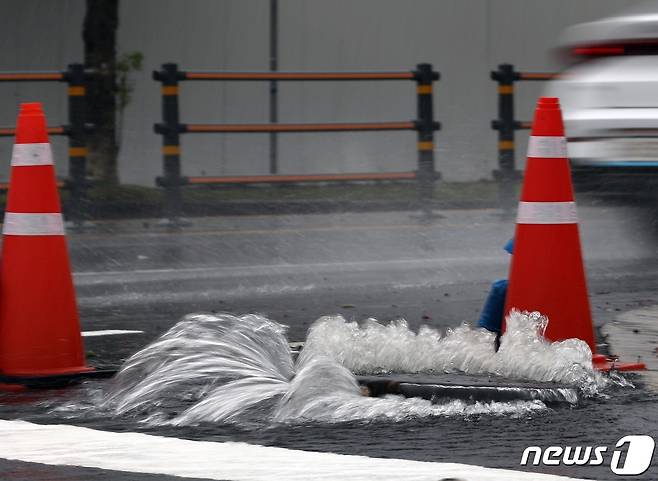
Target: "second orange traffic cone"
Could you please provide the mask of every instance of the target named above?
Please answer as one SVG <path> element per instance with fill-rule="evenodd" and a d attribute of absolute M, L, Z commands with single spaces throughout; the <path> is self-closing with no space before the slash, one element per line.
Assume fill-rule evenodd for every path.
<path fill-rule="evenodd" d="M 10 184 L 4 221 L 1 265 L 0 270 L 0 373 L 6 377 L 38 377 L 74 374 L 91 371 L 85 364 L 75 294 L 69 264 L 69 260 L 51 150 L 47 134 L 45 117 L 39 103 L 21 104 L 16 131 L 16 141 L 12 155 Z"/>
<path fill-rule="evenodd" d="M 549 321 L 545 336 L 550 340 L 556 341 L 571 338 L 580 338 L 596 353 L 590 308 L 580 243 L 577 217 L 560 106 L 557 98 L 540 98 L 537 105 L 528 150 L 528 155 L 517 221 L 505 313 L 514 308 L 526 311 L 538 311 L 548 316 Z"/>

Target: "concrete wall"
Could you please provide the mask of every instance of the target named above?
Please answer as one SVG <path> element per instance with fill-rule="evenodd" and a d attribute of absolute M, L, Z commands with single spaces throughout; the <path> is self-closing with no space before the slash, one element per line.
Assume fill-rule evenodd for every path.
<path fill-rule="evenodd" d="M 564 27 L 611 13 L 638 2 L 631 0 L 422 0 L 280 0 L 280 41 L 279 64 L 281 70 L 409 70 L 418 62 L 431 62 L 443 76 L 436 90 L 436 117 L 444 125 L 436 140 L 437 168 L 449 182 L 488 178 L 496 165 L 496 137 L 489 125 L 496 112 L 495 84 L 489 79 L 489 71 L 499 63 L 510 62 L 525 70 L 552 70 L 559 67 L 549 51 Z M 150 185 L 161 172 L 161 140 L 151 129 L 161 116 L 158 84 L 151 79 L 151 71 L 164 62 L 178 62 L 182 69 L 261 70 L 268 69 L 268 0 L 124 0 L 121 5 L 120 52 L 141 51 L 145 57 L 145 71 L 136 75 L 134 99 L 126 111 L 120 161 L 120 177 L 123 182 Z M 3 14 L 0 18 L 0 70 L 25 69 L 58 69 L 82 58 L 81 28 L 85 4 L 84 0 L 3 0 Z M 393 133 L 289 134 L 279 136 L 281 173 L 307 173 L 409 170 L 415 168 L 415 135 L 410 132 Z M 413 83 L 373 83 L 285 83 L 280 86 L 280 122 L 409 120 L 416 114 Z M 181 120 L 188 122 L 266 122 L 268 114 L 267 83 L 187 83 L 181 87 Z M 183 135 L 183 172 L 188 175 L 253 174 L 268 173 L 267 135 Z M 12 124 L 19 101 L 43 100 L 51 125 L 66 121 L 65 86 L 41 84 L 0 84 L 0 125 Z M 528 118 L 542 85 L 526 83 L 518 86 L 518 118 Z M 0 140 L 0 179 L 6 179 L 11 140 Z M 64 139 L 55 140 L 59 171 L 66 172 Z"/>

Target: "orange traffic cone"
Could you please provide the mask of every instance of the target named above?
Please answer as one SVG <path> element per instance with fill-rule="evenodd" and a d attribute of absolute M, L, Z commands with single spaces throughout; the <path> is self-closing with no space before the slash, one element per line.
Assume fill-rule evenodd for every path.
<path fill-rule="evenodd" d="M 557 98 L 540 98 L 536 110 L 529 145 L 527 162 L 518 213 L 509 285 L 506 303 L 506 312 L 513 308 L 521 310 L 538 311 L 549 317 L 549 323 L 545 335 L 550 340 L 561 340 L 575 337 L 587 342 L 594 353 L 595 347 L 588 295 L 582 259 L 574 198 L 560 106 Z"/>
<path fill-rule="evenodd" d="M 538 311 L 548 316 L 549 322 L 544 336 L 549 340 L 556 341 L 572 338 L 578 338 L 586 342 L 594 354 L 596 350 L 593 327 L 579 236 L 578 223 L 562 117 L 558 98 L 539 98 L 533 121 L 521 198 L 518 211 L 505 312 L 509 313 L 512 308 L 524 311 Z M 604 369 L 611 367 L 603 355 L 594 355 L 593 360 L 597 368 Z M 626 366 L 635 369 L 644 368 L 640 363 Z"/>
<path fill-rule="evenodd" d="M 45 116 L 39 103 L 26 103 L 21 105 L 16 132 L 16 142 L 12 155 L 10 184 L 4 221 L 1 265 L 0 270 L 0 373 L 5 377 L 41 377 L 76 374 L 91 371 L 85 364 L 74 288 L 70 271 L 68 254 L 51 150 L 46 129 Z"/>

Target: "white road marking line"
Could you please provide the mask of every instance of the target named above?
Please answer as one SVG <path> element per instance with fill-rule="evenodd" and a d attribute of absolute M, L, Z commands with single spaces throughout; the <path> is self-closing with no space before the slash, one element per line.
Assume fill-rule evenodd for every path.
<path fill-rule="evenodd" d="M 40 425 L 22 421 L 0 420 L 0 458 L 55 465 L 91 467 L 103 469 L 219 480 L 248 481 L 308 480 L 327 481 L 356 481 L 413 479 L 417 481 L 435 481 L 442 478 L 456 478 L 472 481 L 562 481 L 575 479 L 565 477 L 452 463 L 427 462 L 303 451 L 233 442 L 221 442 L 195 441 L 136 433 L 116 433 L 66 425 Z"/>
<path fill-rule="evenodd" d="M 95 331 L 82 331 L 81 333 L 82 337 L 93 337 L 113 335 L 136 334 L 141 334 L 145 331 L 137 330 L 99 330 Z"/>

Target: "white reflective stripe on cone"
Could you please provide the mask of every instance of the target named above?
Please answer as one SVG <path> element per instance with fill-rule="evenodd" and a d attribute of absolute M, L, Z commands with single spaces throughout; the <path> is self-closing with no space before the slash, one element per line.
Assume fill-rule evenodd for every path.
<path fill-rule="evenodd" d="M 13 148 L 12 155 L 11 166 L 30 166 L 53 165 L 53 159 L 51 147 L 50 143 L 31 143 L 27 144 L 15 144 Z"/>
<path fill-rule="evenodd" d="M 528 151 L 528 157 L 541 158 L 567 158 L 567 143 L 565 137 L 552 136 L 548 137 L 538 136 L 532 136 L 529 138 Z"/>
<path fill-rule="evenodd" d="M 519 204 L 517 219 L 517 224 L 577 224 L 578 221 L 575 202 L 527 202 L 521 201 Z"/>
<path fill-rule="evenodd" d="M 6 235 L 30 236 L 49 235 L 65 235 L 63 218 L 60 213 L 19 213 L 7 212 L 4 219 L 3 234 Z"/>

